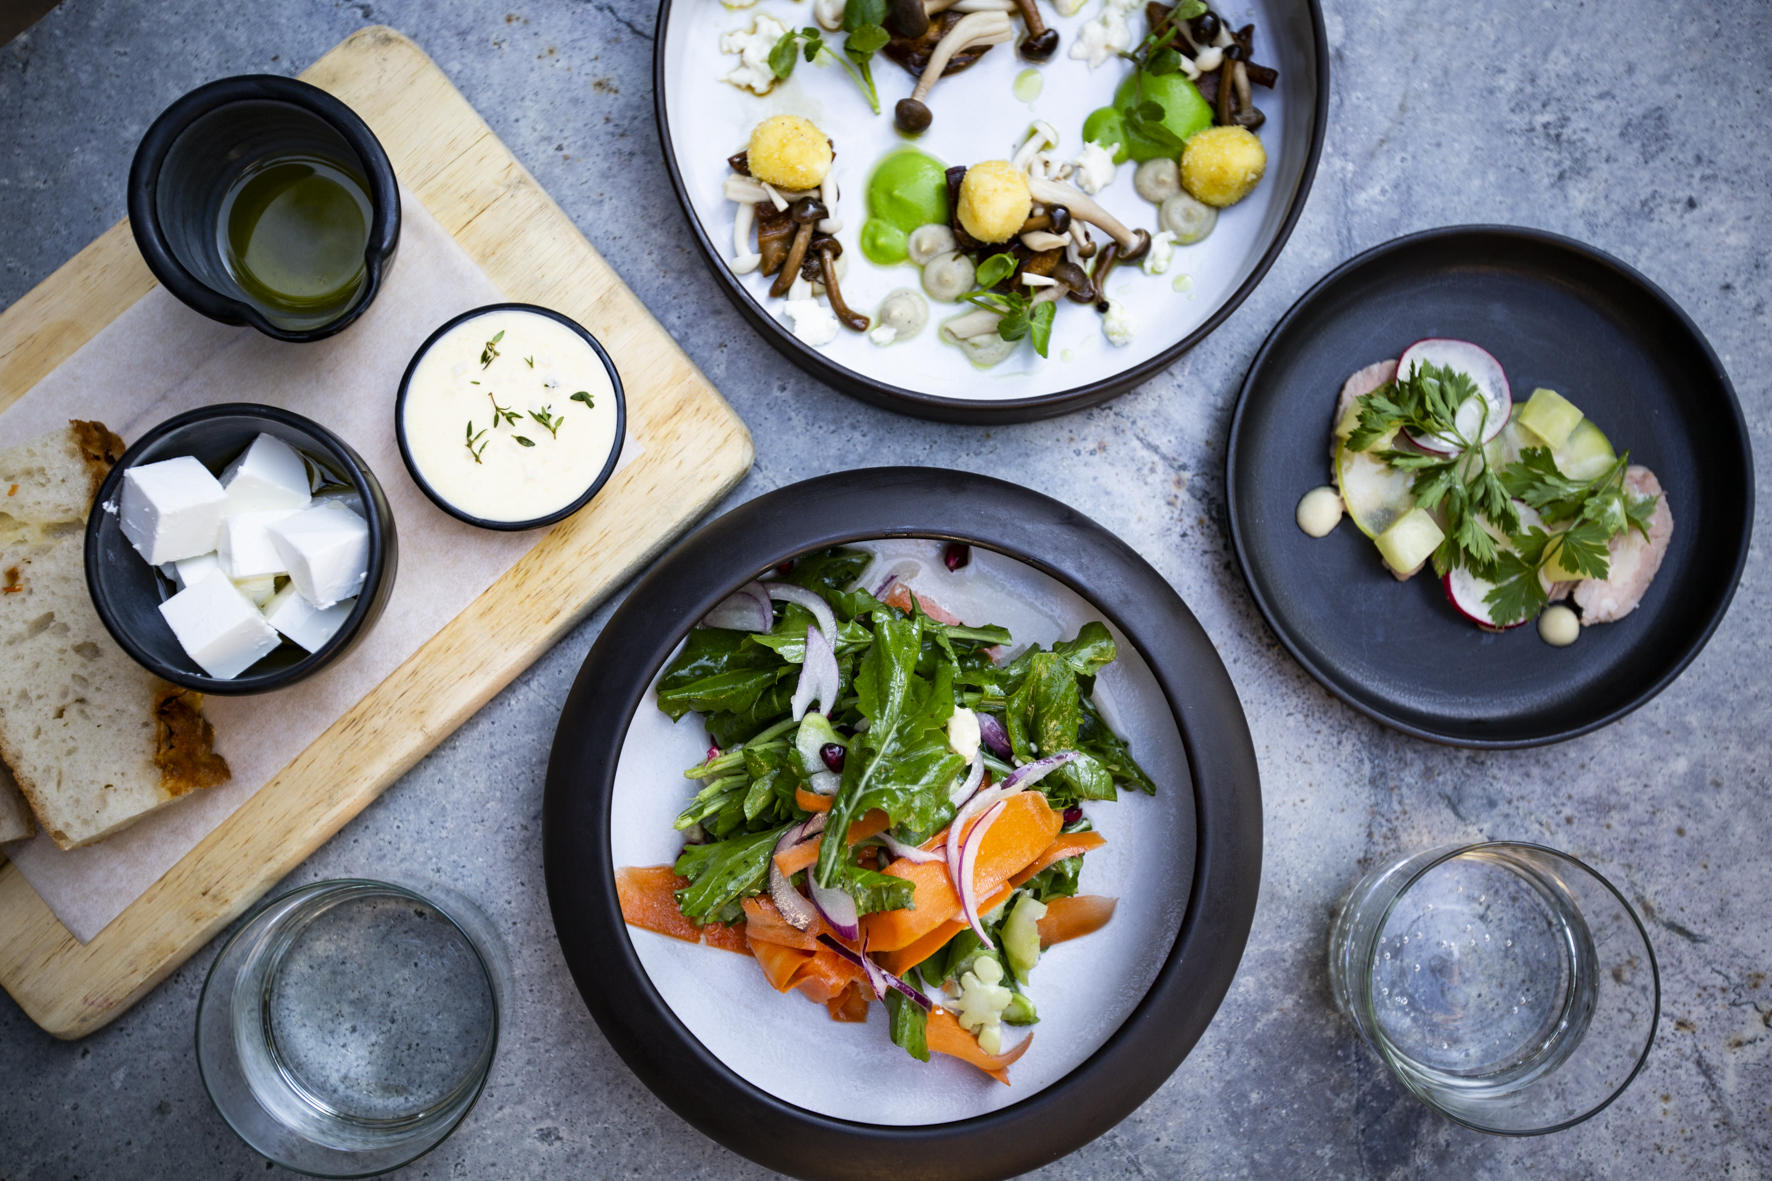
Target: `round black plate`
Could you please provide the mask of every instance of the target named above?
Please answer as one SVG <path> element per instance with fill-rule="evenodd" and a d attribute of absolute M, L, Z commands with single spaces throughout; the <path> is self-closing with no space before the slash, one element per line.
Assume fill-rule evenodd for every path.
<path fill-rule="evenodd" d="M 661 1099 L 707 1135 L 768 1167 L 801 1176 L 854 1179 L 906 1174 L 927 1181 L 1010 1176 L 1052 1161 L 1100 1135 L 1136 1108 L 1168 1078 L 1202 1034 L 1232 981 L 1252 920 L 1259 881 L 1261 834 L 1259 778 L 1252 743 L 1235 691 L 1206 634 L 1170 586 L 1126 544 L 1060 502 L 989 477 L 933 469 L 887 468 L 838 473 L 779 489 L 741 506 L 697 531 L 633 588 L 588 655 L 562 713 L 550 759 L 544 808 L 545 875 L 558 938 L 586 1004 L 618 1054 Z M 614 887 L 609 821 L 617 754 L 647 688 L 692 621 L 757 573 L 807 550 L 889 536 L 967 541 L 1022 560 L 1077 590 L 1129 637 L 1149 666 L 1175 715 L 1192 773 L 1198 840 L 1191 893 L 1179 933 L 1143 1002 L 1096 1053 L 1065 1078 L 1015 1105 L 975 1118 L 933 1126 L 891 1127 L 831 1118 L 782 1101 L 738 1077 L 689 1033 L 653 987 L 626 933 Z"/>
<path fill-rule="evenodd" d="M 762 338 L 806 373 L 844 393 L 882 408 L 938 421 L 980 425 L 1037 420 L 1069 413 L 1109 400 L 1162 372 L 1219 326 L 1261 282 L 1287 242 L 1311 189 L 1326 132 L 1330 95 L 1330 55 L 1320 0 L 1292 0 L 1274 5 L 1284 17 L 1284 26 L 1273 31 L 1287 46 L 1277 61 L 1283 80 L 1302 76 L 1301 93 L 1309 95 L 1308 139 L 1284 146 L 1270 162 L 1266 183 L 1287 185 L 1290 193 L 1284 211 L 1246 277 L 1197 329 L 1150 359 L 1104 379 L 1049 394 L 985 401 L 884 382 L 840 363 L 797 338 L 772 312 L 762 307 L 731 269 L 724 248 L 709 238 L 690 198 L 679 166 L 666 105 L 666 34 L 675 0 L 660 0 L 657 17 L 653 72 L 655 118 L 669 180 L 700 255 L 721 290 Z M 689 8 L 699 30 L 708 24 L 699 0 Z"/>
<path fill-rule="evenodd" d="M 1305 294 L 1277 325 L 1250 367 L 1233 417 L 1227 463 L 1229 514 L 1235 549 L 1256 602 L 1286 647 L 1325 687 L 1377 720 L 1416 736 L 1469 747 L 1522 747 L 1568 739 L 1618 719 L 1668 686 L 1700 650 L 1725 613 L 1746 560 L 1753 513 L 1752 465 L 1745 425 L 1727 374 L 1694 323 L 1667 295 L 1621 261 L 1565 237 L 1512 226 L 1442 228 L 1397 239 L 1344 263 Z M 1499 635 L 1486 634 L 1455 615 L 1436 581 L 1424 575 L 1400 585 L 1383 569 L 1371 542 L 1346 521 L 1326 539 L 1311 540 L 1293 522 L 1301 494 L 1328 481 L 1328 437 L 1337 392 L 1349 373 L 1431 335 L 1476 341 L 1499 358 L 1518 397 L 1541 385 L 1557 389 L 1585 411 L 1616 445 L 1659 476 L 1675 521 L 1670 550 L 1640 607 L 1620 622 L 1586 628 L 1572 648 L 1552 649 L 1530 624 Z"/>

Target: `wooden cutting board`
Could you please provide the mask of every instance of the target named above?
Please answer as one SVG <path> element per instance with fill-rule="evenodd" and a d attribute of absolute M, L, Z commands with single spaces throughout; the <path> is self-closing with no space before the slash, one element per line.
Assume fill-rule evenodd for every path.
<path fill-rule="evenodd" d="M 60 1038 L 82 1037 L 118 1016 L 315 850 L 736 484 L 749 467 L 754 453 L 746 427 L 701 373 L 420 48 L 388 27 L 359 30 L 300 76 L 352 105 L 379 137 L 403 182 L 511 299 L 555 307 L 585 324 L 606 345 L 624 378 L 631 432 L 646 444 L 638 458 L 612 477 L 591 507 L 549 531 L 528 554 L 84 946 L 69 934 L 12 864 L 0 864 L 0 983 L 41 1027 Z M 11 404 L 155 285 L 124 222 L 117 224 L 0 316 L 0 409 Z"/>

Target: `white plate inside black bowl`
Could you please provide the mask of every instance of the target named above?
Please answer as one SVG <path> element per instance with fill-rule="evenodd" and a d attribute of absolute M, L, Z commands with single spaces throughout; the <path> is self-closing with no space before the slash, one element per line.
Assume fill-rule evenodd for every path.
<path fill-rule="evenodd" d="M 920 271 L 912 265 L 878 266 L 864 258 L 858 238 L 868 215 L 866 185 L 878 161 L 899 148 L 914 147 L 948 166 L 1009 159 L 1039 120 L 1058 134 L 1053 160 L 1071 162 L 1083 149 L 1083 123 L 1090 112 L 1109 103 L 1131 66 L 1112 56 L 1096 68 L 1068 54 L 1106 10 L 1094 1 L 1068 17 L 1042 4 L 1045 21 L 1060 34 L 1057 52 L 1044 64 L 1024 60 L 1013 43 L 994 46 L 967 70 L 942 78 L 927 98 L 934 123 L 913 140 L 894 128 L 894 105 L 912 91 L 913 77 L 881 52 L 870 63 L 882 111 L 873 115 L 862 92 L 839 65 L 800 63 L 763 97 L 724 81 L 741 60 L 721 47 L 723 34 L 748 31 L 763 17 L 795 29 L 812 25 L 817 4 L 775 0 L 733 9 L 696 0 L 662 0 L 654 62 L 656 113 L 670 177 L 701 253 L 717 283 L 756 330 L 802 368 L 844 392 L 893 409 L 949 421 L 1015 421 L 1064 413 L 1110 398 L 1156 373 L 1206 336 L 1248 295 L 1282 249 L 1310 188 L 1324 131 L 1328 100 L 1328 52 L 1317 0 L 1250 0 L 1222 7 L 1229 25 L 1254 27 L 1255 61 L 1278 70 L 1276 86 L 1252 91 L 1265 120 L 1257 130 L 1267 155 L 1266 174 L 1250 196 L 1221 213 L 1216 229 L 1199 244 L 1177 247 L 1166 272 L 1149 276 L 1127 263 L 1106 284 L 1134 324 L 1131 342 L 1118 347 L 1107 338 L 1102 313 L 1061 300 L 1045 359 L 1025 339 L 1007 359 L 987 369 L 976 368 L 958 348 L 938 340 L 938 325 L 969 306 L 930 301 L 930 321 L 915 337 L 882 347 L 863 333 L 842 329 L 830 343 L 815 347 L 797 338 L 767 277 L 733 270 L 735 204 L 724 195 L 730 156 L 744 149 L 754 126 L 769 116 L 792 113 L 810 119 L 835 145 L 837 242 L 844 252 L 843 298 L 857 313 L 875 318 L 884 298 L 897 288 L 919 289 Z M 1128 227 L 1158 228 L 1158 208 L 1134 192 L 1132 161 L 1095 198 Z M 1143 5 L 1125 6 L 1125 27 L 1133 45 L 1147 33 Z M 823 34 L 833 48 L 845 44 L 842 32 Z"/>
<path fill-rule="evenodd" d="M 1113 537 L 1048 498 L 981 476 L 917 469 L 881 469 L 828 476 L 765 495 L 702 529 L 637 586 L 590 654 L 562 716 L 550 765 L 544 828 L 550 897 L 562 946 L 589 1007 L 618 1051 L 657 1094 L 710 1136 L 768 1166 L 801 1175 L 866 1176 L 890 1158 L 921 1177 L 1009 1176 L 1075 1149 L 1123 1118 L 1167 1078 L 1208 1023 L 1232 977 L 1252 916 L 1260 857 L 1259 789 L 1251 745 L 1232 687 L 1203 632 L 1160 577 Z M 835 545 L 861 545 L 879 554 L 867 583 L 896 574 L 961 618 L 986 617 L 1009 626 L 1019 644 L 1066 638 L 1090 618 L 1109 624 L 1120 656 L 1097 680 L 1096 699 L 1160 786 L 1157 795 L 1086 806 L 1108 843 L 1085 861 L 1083 892 L 1119 898 L 1113 922 L 1086 938 L 1048 950 L 1029 988 L 1041 1010 L 1033 1046 L 1013 1067 L 1008 1088 L 941 1054 L 919 1064 L 889 1042 L 881 1012 L 864 1025 L 833 1023 L 819 1005 L 771 990 L 751 958 L 625 926 L 612 880 L 617 867 L 670 862 L 682 846 L 670 823 L 694 791 L 682 771 L 705 754 L 707 735 L 693 714 L 674 726 L 655 706 L 656 678 L 691 624 L 739 585 L 789 558 Z M 941 555 L 952 540 L 972 545 L 970 565 L 949 574 Z"/>

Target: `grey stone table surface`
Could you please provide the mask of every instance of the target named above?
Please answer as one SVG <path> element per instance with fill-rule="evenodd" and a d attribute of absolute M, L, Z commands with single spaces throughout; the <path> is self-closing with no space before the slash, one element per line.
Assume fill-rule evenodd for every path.
<path fill-rule="evenodd" d="M 1772 620 L 1763 528 L 1724 626 L 1688 671 L 1655 701 L 1604 731 L 1546 750 L 1480 755 L 1426 745 L 1370 723 L 1317 686 L 1282 651 L 1252 606 L 1227 545 L 1222 464 L 1232 396 L 1270 325 L 1316 278 L 1349 255 L 1409 230 L 1479 220 L 1537 225 L 1591 242 L 1637 265 L 1692 313 L 1735 379 L 1754 439 L 1760 504 L 1769 497 L 1772 338 L 1766 244 L 1772 233 L 1772 10 L 1761 0 L 1547 0 L 1531 5 L 1408 0 L 1331 0 L 1327 17 L 1334 90 L 1322 168 L 1291 243 L 1259 289 L 1206 343 L 1138 390 L 1098 409 L 1050 422 L 985 430 L 920 423 L 867 408 L 806 379 L 751 333 L 719 297 L 675 215 L 652 217 L 630 193 L 667 190 L 650 105 L 651 0 L 254 0 L 69 0 L 0 51 L 0 305 L 15 300 L 120 216 L 129 154 L 154 113 L 192 85 L 232 72 L 296 72 L 364 23 L 390 23 L 427 50 L 734 404 L 755 432 L 757 464 L 730 503 L 832 468 L 882 460 L 1005 472 L 1076 504 L 1150 558 L 1199 615 L 1229 667 L 1254 732 L 1263 778 L 1265 845 L 1259 912 L 1239 973 L 1212 1028 L 1168 1083 L 1121 1125 L 1039 1177 L 1760 1175 L 1772 1166 L 1772 807 L 1767 806 Z M 1374 858 L 1437 843 L 1507 836 L 1568 848 L 1612 877 L 1649 920 L 1664 974 L 1663 1029 L 1643 1075 L 1615 1105 L 1587 1124 L 1551 1137 L 1509 1141 L 1457 1129 L 1405 1096 L 1332 1009 L 1321 968 L 1326 927 L 1338 896 Z M 507 936 L 517 976 L 507 1035 L 487 1094 L 457 1134 L 406 1176 L 759 1177 L 763 1171 L 700 1136 L 635 1081 L 588 1017 L 557 951 L 541 879 L 540 809 L 547 744 L 574 673 L 610 610 L 607 604 L 297 870 L 286 884 L 371 871 L 447 878 L 479 898 Z M 205 1098 L 192 1056 L 192 1016 L 212 944 L 114 1024 L 76 1044 L 52 1041 L 8 1001 L 0 1001 L 0 1176 L 21 1177 L 263 1176 L 270 1165 L 234 1139 Z"/>

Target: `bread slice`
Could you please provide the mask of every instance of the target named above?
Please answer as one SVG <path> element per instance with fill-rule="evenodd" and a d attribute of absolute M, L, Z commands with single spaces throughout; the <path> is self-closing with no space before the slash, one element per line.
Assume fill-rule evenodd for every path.
<path fill-rule="evenodd" d="M 74 422 L 69 427 L 0 453 L 0 665 L 9 671 L 0 685 L 0 753 L 37 818 L 62 849 L 97 841 L 195 788 L 211 787 L 228 779 L 227 763 L 213 752 L 213 730 L 201 715 L 201 696 L 161 682 L 134 663 L 109 637 L 91 604 L 83 577 L 84 520 L 102 478 L 122 452 L 121 441 L 98 423 Z"/>
<path fill-rule="evenodd" d="M 7 768 L 0 763 L 0 843 L 23 839 L 34 834 L 36 827 L 33 815 L 18 789 L 16 784 Z"/>

